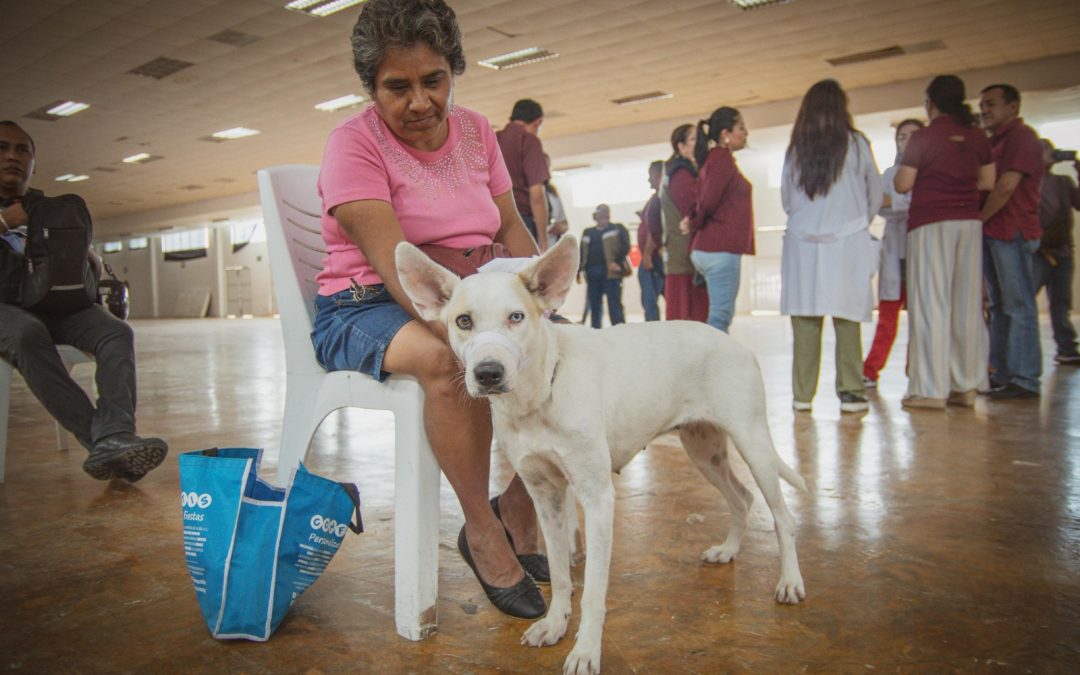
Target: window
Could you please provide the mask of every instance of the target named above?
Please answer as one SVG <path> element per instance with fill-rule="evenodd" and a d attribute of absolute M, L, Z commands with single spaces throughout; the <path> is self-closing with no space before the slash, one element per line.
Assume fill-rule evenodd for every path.
<path fill-rule="evenodd" d="M 170 261 L 180 261 L 189 260 L 206 256 L 209 243 L 209 230 L 205 228 L 162 235 L 162 248 L 165 260 Z"/>
<path fill-rule="evenodd" d="M 139 250 L 143 249 L 148 248 L 148 239 L 144 237 L 134 238 L 128 240 L 127 245 L 128 250 Z"/>
<path fill-rule="evenodd" d="M 107 254 L 112 253 L 120 252 L 123 250 L 123 246 L 122 242 L 118 241 L 104 242 L 102 246 L 103 253 Z"/>
<path fill-rule="evenodd" d="M 264 226 L 262 222 L 257 222 L 246 222 L 234 223 L 230 225 L 230 236 L 233 252 L 238 251 L 250 243 L 266 242 L 266 235 Z"/>

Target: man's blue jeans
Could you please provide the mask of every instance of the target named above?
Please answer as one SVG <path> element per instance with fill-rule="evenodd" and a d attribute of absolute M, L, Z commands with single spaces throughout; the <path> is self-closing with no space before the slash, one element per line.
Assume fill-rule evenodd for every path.
<path fill-rule="evenodd" d="M 664 274 L 662 266 L 654 265 L 652 270 L 646 269 L 643 263 L 638 267 L 638 278 L 641 289 L 641 299 L 646 321 L 660 321 L 658 299 L 664 292 Z"/>
<path fill-rule="evenodd" d="M 603 297 L 607 297 L 610 321 L 613 326 L 625 322 L 622 301 L 622 279 L 609 279 L 607 269 L 602 267 L 586 267 L 587 283 L 587 295 L 592 328 L 601 328 L 603 316 Z"/>
<path fill-rule="evenodd" d="M 1052 266 L 1042 254 L 1037 253 L 1033 256 L 1034 278 L 1036 293 L 1045 286 L 1046 288 L 1054 339 L 1058 356 L 1072 356 L 1077 354 L 1077 333 L 1070 319 L 1070 310 L 1072 306 L 1072 287 L 1074 272 L 1074 258 L 1070 256 L 1055 257 L 1056 265 Z"/>
<path fill-rule="evenodd" d="M 984 271 L 990 303 L 990 365 L 993 370 L 990 381 L 998 386 L 1012 383 L 1030 391 L 1039 392 L 1042 360 L 1035 297 L 1036 289 L 1033 277 L 1033 254 L 1040 244 L 1039 240 L 1024 241 L 1019 233 L 1013 240 L 1005 241 L 984 237 Z"/>
<path fill-rule="evenodd" d="M 695 250 L 690 253 L 690 261 L 706 280 L 709 300 L 709 311 L 707 321 L 710 325 L 726 333 L 732 321 L 740 282 L 741 255 L 727 252 L 708 252 Z"/>

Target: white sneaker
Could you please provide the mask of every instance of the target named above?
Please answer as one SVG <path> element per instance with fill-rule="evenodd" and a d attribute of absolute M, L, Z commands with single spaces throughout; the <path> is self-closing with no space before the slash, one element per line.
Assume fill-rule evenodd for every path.
<path fill-rule="evenodd" d="M 877 381 L 864 376 L 862 379 L 863 384 L 866 389 L 873 389 L 877 388 Z"/>
<path fill-rule="evenodd" d="M 867 411 L 869 407 L 867 399 L 860 395 L 849 392 L 842 392 L 840 395 L 840 408 L 841 412 L 860 412 Z"/>
<path fill-rule="evenodd" d="M 799 412 L 808 412 L 812 410 L 812 403 L 795 400 L 793 403 L 793 410 Z"/>

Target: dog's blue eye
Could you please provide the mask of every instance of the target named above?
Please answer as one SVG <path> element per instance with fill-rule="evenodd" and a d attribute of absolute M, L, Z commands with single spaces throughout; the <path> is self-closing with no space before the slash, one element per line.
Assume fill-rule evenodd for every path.
<path fill-rule="evenodd" d="M 466 314 L 464 314 L 457 317 L 455 321 L 457 327 L 463 330 L 470 330 L 473 326 L 472 320 L 470 316 Z"/>
<path fill-rule="evenodd" d="M 522 322 L 525 318 L 525 314 L 521 311 L 517 311 L 509 314 L 509 323 L 518 323 Z"/>

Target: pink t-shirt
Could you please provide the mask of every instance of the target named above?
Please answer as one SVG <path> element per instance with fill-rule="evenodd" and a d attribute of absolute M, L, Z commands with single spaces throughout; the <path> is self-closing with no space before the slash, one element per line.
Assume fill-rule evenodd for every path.
<path fill-rule="evenodd" d="M 407 240 L 415 244 L 431 243 L 460 249 L 491 243 L 500 226 L 500 214 L 492 198 L 511 190 L 511 182 L 493 131 L 485 116 L 455 105 L 448 116 L 449 137 L 441 148 L 432 152 L 419 151 L 400 142 L 383 122 L 373 105 L 334 128 L 326 143 L 318 184 L 319 195 L 322 199 L 322 235 L 328 251 L 318 278 L 320 295 L 330 295 L 349 288 L 351 279 L 364 286 L 383 282 L 362 253 L 340 227 L 330 210 L 344 203 L 362 200 L 382 200 L 391 204 Z"/>

